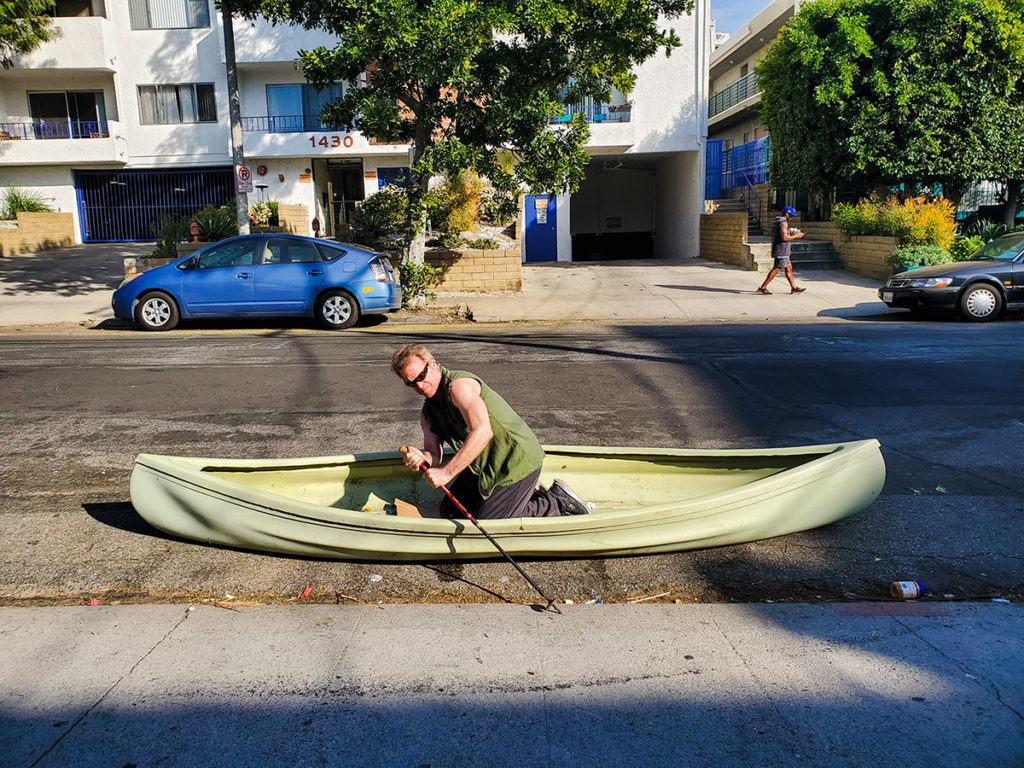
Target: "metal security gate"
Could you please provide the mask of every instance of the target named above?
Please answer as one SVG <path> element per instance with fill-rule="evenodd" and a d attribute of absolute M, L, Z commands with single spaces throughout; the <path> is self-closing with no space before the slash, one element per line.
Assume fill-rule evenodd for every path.
<path fill-rule="evenodd" d="M 75 184 L 83 242 L 126 241 L 148 241 L 156 239 L 155 227 L 165 213 L 176 217 L 187 216 L 208 205 L 225 205 L 234 198 L 234 180 L 232 168 L 194 168 L 185 170 L 75 171 Z"/>
<path fill-rule="evenodd" d="M 717 200 L 722 198 L 723 141 L 708 139 L 706 143 L 705 200 Z"/>

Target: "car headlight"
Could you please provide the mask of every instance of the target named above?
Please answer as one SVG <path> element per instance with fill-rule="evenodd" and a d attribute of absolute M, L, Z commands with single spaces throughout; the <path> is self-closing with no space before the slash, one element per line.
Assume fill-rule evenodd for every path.
<path fill-rule="evenodd" d="M 953 277 L 932 277 L 930 278 L 917 278 L 909 280 L 908 285 L 911 287 L 925 288 L 930 287 L 948 287 L 953 281 Z"/>
<path fill-rule="evenodd" d="M 142 271 L 134 274 L 123 279 L 118 286 L 118 290 L 119 289 L 142 274 Z"/>

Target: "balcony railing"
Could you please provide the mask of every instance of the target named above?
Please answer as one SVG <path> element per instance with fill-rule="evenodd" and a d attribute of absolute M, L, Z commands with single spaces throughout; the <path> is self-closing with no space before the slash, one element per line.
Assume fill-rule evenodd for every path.
<path fill-rule="evenodd" d="M 109 134 L 107 121 L 44 120 L 35 122 L 23 123 L 0 123 L 0 140 L 71 139 L 108 138 Z"/>
<path fill-rule="evenodd" d="M 756 73 L 750 73 L 721 91 L 709 97 L 708 116 L 710 118 L 761 92 L 757 83 Z"/>
<path fill-rule="evenodd" d="M 243 132 L 265 133 L 327 132 L 337 130 L 322 124 L 319 115 L 285 115 L 281 116 L 254 116 L 241 118 L 241 124 Z"/>
<path fill-rule="evenodd" d="M 591 105 L 578 104 L 568 106 L 564 114 L 550 121 L 555 124 L 569 122 L 576 113 L 583 113 L 588 123 L 617 122 L 615 123 L 631 122 L 631 104 L 611 105 L 607 104 Z"/>

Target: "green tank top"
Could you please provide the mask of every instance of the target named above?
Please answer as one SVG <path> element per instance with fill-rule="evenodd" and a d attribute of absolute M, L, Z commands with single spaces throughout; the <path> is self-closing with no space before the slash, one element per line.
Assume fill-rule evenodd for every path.
<path fill-rule="evenodd" d="M 524 479 L 539 468 L 543 462 L 544 452 L 534 433 L 506 401 L 477 376 L 464 371 L 450 370 L 440 367 L 442 377 L 438 392 L 424 403 L 422 412 L 433 432 L 444 442 L 459 450 L 470 432 L 459 408 L 451 401 L 450 384 L 457 378 L 472 378 L 480 384 L 481 396 L 488 411 L 493 437 L 468 468 L 478 479 L 481 496 L 487 499 L 496 487 L 509 485 Z"/>

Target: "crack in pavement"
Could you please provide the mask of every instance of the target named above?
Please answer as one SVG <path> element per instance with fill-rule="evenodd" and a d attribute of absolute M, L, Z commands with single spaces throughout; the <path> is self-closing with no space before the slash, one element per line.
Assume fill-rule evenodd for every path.
<path fill-rule="evenodd" d="M 893 615 L 892 619 L 902 626 L 910 633 L 942 657 L 960 668 L 965 674 L 978 681 L 985 680 L 985 685 L 990 688 L 998 702 L 1019 719 L 1024 721 L 1024 714 L 1013 707 L 1003 700 L 999 687 L 987 677 L 974 674 L 972 669 L 965 664 L 950 657 L 940 649 L 923 637 L 911 627 Z"/>
<path fill-rule="evenodd" d="M 195 606 L 189 606 L 185 611 L 182 617 L 149 649 L 134 663 L 130 669 L 113 683 L 100 697 L 81 714 L 69 728 L 65 731 L 34 761 L 30 764 L 29 768 L 34 768 L 52 752 L 63 740 L 67 736 L 126 679 L 131 675 L 140 664 L 170 637 L 172 633 L 186 621 Z"/>

